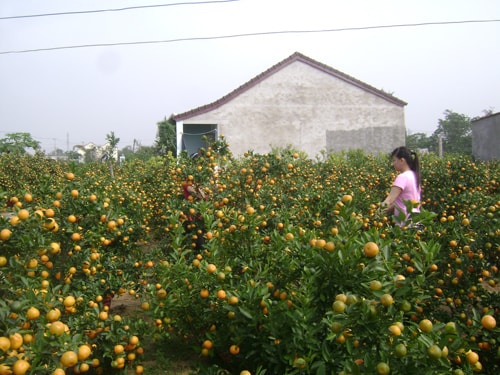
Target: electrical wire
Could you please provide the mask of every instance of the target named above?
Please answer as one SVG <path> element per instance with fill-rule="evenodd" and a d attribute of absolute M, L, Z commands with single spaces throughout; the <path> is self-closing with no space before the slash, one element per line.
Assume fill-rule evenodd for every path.
<path fill-rule="evenodd" d="M 52 16 L 72 15 L 81 14 L 99 13 L 108 12 L 114 12 L 132 10 L 150 8 L 167 7 L 171 6 L 190 5 L 199 5 L 219 3 L 223 3 L 240 1 L 242 0 L 214 0 L 210 1 L 186 2 L 164 4 L 133 6 L 120 8 L 116 8 L 93 10 L 62 12 L 50 13 L 38 14 L 26 15 L 10 16 L 0 17 L 0 20 L 20 19 L 25 18 L 45 17 Z"/>
<path fill-rule="evenodd" d="M 224 39 L 285 34 L 327 33 L 334 32 L 359 31 L 381 29 L 430 26 L 441 25 L 468 24 L 477 23 L 489 23 L 500 22 L 500 19 L 490 19 L 488 20 L 473 20 L 451 21 L 429 22 L 402 24 L 382 25 L 355 27 L 350 27 L 330 29 L 304 30 L 269 31 L 226 35 L 199 37 L 191 37 L 161 40 L 138 41 L 126 42 L 102 43 L 75 45 L 19 50 L 0 51 L 0 55 L 11 54 L 30 53 L 37 52 L 96 47 L 124 46 L 131 45 L 161 44 L 180 42 Z"/>

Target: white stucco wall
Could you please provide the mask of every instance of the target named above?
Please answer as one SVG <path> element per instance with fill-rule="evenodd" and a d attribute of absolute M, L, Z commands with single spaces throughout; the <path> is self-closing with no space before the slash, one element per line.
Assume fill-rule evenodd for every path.
<path fill-rule="evenodd" d="M 336 151 L 361 148 L 373 152 L 388 152 L 405 142 L 404 108 L 300 61 L 295 61 L 216 109 L 206 113 L 184 120 L 183 124 L 219 124 L 219 134 L 225 136 L 234 155 L 238 156 L 249 150 L 259 153 L 269 152 L 272 147 L 285 147 L 289 145 L 305 152 L 312 158 L 322 151 Z"/>

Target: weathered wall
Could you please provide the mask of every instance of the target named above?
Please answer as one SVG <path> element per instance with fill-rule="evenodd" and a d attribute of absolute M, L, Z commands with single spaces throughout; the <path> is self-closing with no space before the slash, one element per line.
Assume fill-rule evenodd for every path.
<path fill-rule="evenodd" d="M 482 118 L 472 122 L 472 142 L 473 156 L 477 159 L 484 161 L 496 160 L 500 160 L 500 112 L 492 115 Z"/>
<path fill-rule="evenodd" d="M 387 152 L 405 143 L 404 107 L 395 104 L 304 63 L 297 61 L 285 67 L 213 111 L 184 120 L 185 124 L 217 123 L 219 127 L 219 134 L 225 136 L 234 155 L 240 155 L 249 150 L 261 153 L 269 152 L 272 147 L 285 147 L 289 145 L 305 152 L 312 158 L 324 150 L 331 152 L 360 148 L 370 152 Z"/>

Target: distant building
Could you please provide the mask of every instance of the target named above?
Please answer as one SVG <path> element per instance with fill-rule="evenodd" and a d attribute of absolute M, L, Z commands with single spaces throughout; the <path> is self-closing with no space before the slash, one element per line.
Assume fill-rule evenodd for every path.
<path fill-rule="evenodd" d="M 106 152 L 109 147 L 109 142 L 102 146 L 95 145 L 95 144 L 91 142 L 84 145 L 75 145 L 72 150 L 79 154 L 79 162 L 83 162 L 87 160 L 103 160 L 106 156 Z M 114 148 L 111 153 L 113 160 L 118 161 L 118 148 Z"/>
<path fill-rule="evenodd" d="M 178 153 L 185 150 L 190 155 L 203 146 L 202 136 L 217 140 L 221 134 L 225 137 L 233 154 L 237 156 L 251 150 L 260 153 L 267 153 L 274 147 L 282 148 L 289 146 L 305 152 L 311 158 L 324 151 L 331 152 L 353 149 L 362 149 L 368 152 L 388 152 L 398 146 L 405 144 L 406 129 L 404 115 L 405 102 L 384 91 L 378 89 L 299 53 L 295 53 L 215 102 L 172 116 L 176 123 Z"/>
<path fill-rule="evenodd" d="M 488 115 L 478 119 L 472 120 L 472 150 L 474 158 L 483 161 L 500 160 L 500 112 Z"/>

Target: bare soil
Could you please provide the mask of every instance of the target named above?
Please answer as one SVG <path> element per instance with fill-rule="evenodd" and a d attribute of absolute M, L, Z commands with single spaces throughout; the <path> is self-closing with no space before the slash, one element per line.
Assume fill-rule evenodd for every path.
<path fill-rule="evenodd" d="M 189 375 L 197 358 L 191 358 L 193 353 L 180 349 L 175 344 L 158 347 L 151 337 L 148 338 L 142 338 L 142 344 L 145 350 L 144 357 L 142 363 L 147 373 L 153 375 L 161 374 L 178 375 Z M 113 314 L 118 314 L 125 317 L 138 317 L 143 316 L 140 299 L 125 293 L 124 295 L 116 296 L 112 300 L 110 312 Z M 127 375 L 131 375 L 135 373 L 133 369 L 127 369 Z"/>

